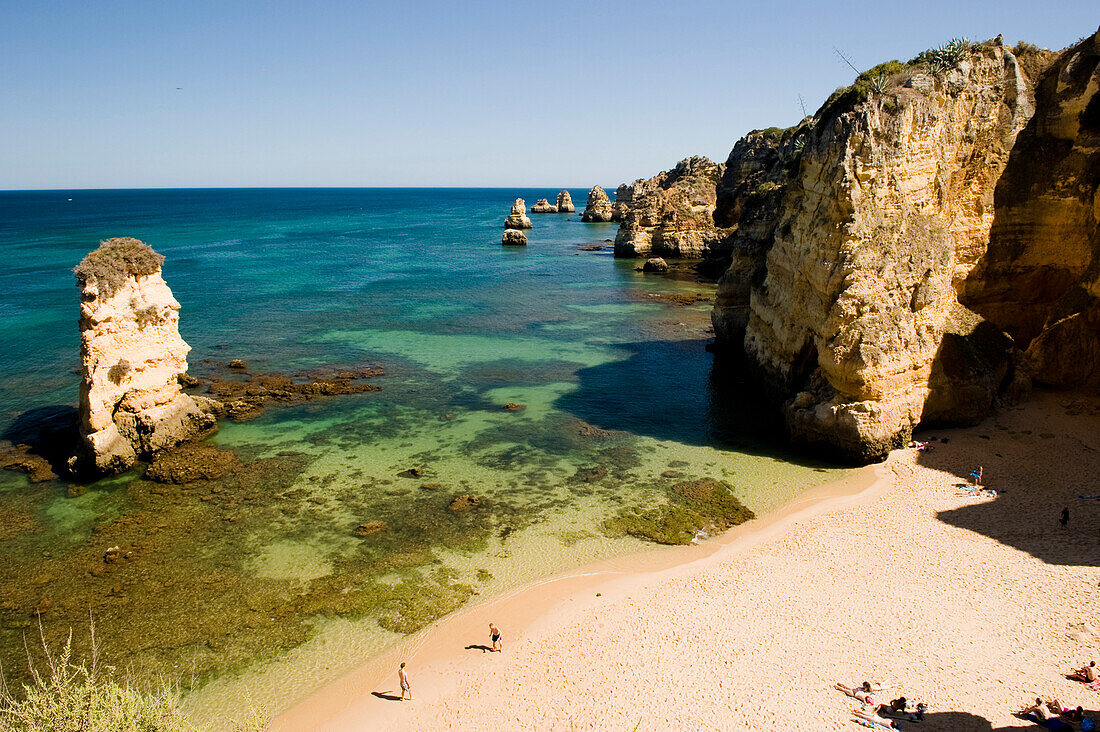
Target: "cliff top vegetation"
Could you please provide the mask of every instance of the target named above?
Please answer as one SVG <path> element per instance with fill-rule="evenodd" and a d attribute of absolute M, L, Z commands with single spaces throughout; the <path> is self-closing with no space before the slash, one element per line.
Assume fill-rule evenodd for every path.
<path fill-rule="evenodd" d="M 79 281 L 85 285 L 90 279 L 95 281 L 101 293 L 110 296 L 119 289 L 128 277 L 148 276 L 158 271 L 165 258 L 139 239 L 128 237 L 108 239 L 102 242 L 99 247 L 86 255 L 73 271 Z"/>

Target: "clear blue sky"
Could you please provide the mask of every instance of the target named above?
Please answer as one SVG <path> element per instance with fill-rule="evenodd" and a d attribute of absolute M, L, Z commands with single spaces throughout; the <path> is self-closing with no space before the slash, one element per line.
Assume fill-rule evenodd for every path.
<path fill-rule="evenodd" d="M 0 189 L 108 187 L 527 185 L 566 186 L 608 185 L 652 174 L 695 152 L 723 162 L 736 139 L 751 128 L 792 125 L 800 118 L 799 93 L 812 113 L 834 88 L 850 83 L 855 74 L 832 53 L 837 45 L 862 69 L 892 58 L 907 59 L 956 35 L 981 40 L 1003 33 L 1009 43 L 1022 38 L 1057 50 L 1096 30 L 1100 17 L 1097 0 L 1014 1 L 828 2 L 611 2 L 559 0 L 495 2 L 417 1 L 370 2 L 90 1 L 0 0 Z"/>

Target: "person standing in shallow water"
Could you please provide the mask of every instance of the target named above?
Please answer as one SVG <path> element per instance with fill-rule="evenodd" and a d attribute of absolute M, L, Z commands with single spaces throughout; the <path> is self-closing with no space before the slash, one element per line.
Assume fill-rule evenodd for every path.
<path fill-rule="evenodd" d="M 494 623 L 490 622 L 489 627 L 491 642 L 493 651 L 502 652 L 501 631 Z"/>
<path fill-rule="evenodd" d="M 399 667 L 398 673 L 401 691 L 401 699 L 403 702 L 407 691 L 409 700 L 413 699 L 411 691 L 411 687 L 409 682 L 408 675 L 405 669 L 406 664 L 402 662 Z"/>

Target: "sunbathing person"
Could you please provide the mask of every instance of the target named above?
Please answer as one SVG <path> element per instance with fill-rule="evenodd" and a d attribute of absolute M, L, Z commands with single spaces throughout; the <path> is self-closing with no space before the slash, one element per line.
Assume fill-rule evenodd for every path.
<path fill-rule="evenodd" d="M 880 726 L 887 729 L 901 729 L 895 720 L 881 716 L 873 711 L 854 710 L 853 715 L 858 719 L 869 723 L 876 728 Z"/>
<path fill-rule="evenodd" d="M 1080 669 L 1074 671 L 1072 676 L 1078 680 L 1088 683 L 1096 682 L 1100 676 L 1100 669 L 1097 668 L 1096 661 L 1091 661 L 1089 664 Z"/>
<path fill-rule="evenodd" d="M 870 682 L 864 681 L 861 686 L 855 687 L 850 687 L 839 682 L 835 683 L 835 688 L 842 691 L 849 696 L 854 698 L 863 703 L 874 707 L 874 701 L 873 692 L 880 691 L 884 688 L 881 684 L 871 684 Z"/>

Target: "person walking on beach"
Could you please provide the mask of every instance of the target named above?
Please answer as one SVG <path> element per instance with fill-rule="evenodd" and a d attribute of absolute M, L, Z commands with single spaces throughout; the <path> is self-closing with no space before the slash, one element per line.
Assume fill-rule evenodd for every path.
<path fill-rule="evenodd" d="M 1066 528 L 1068 524 L 1069 520 L 1069 511 L 1068 507 L 1064 507 L 1062 511 L 1059 520 L 1060 525 L 1061 524 L 1062 528 Z"/>
<path fill-rule="evenodd" d="M 494 623 L 490 622 L 489 625 L 489 629 L 492 646 L 492 651 L 502 652 L 501 631 Z"/>
<path fill-rule="evenodd" d="M 983 467 L 979 465 L 976 470 L 971 471 L 970 476 L 974 484 L 980 486 L 982 485 L 983 471 Z"/>
<path fill-rule="evenodd" d="M 413 699 L 410 685 L 407 673 L 405 669 L 406 664 L 402 662 L 399 667 L 398 674 L 401 691 L 401 699 L 403 702 L 407 691 L 409 700 Z"/>

